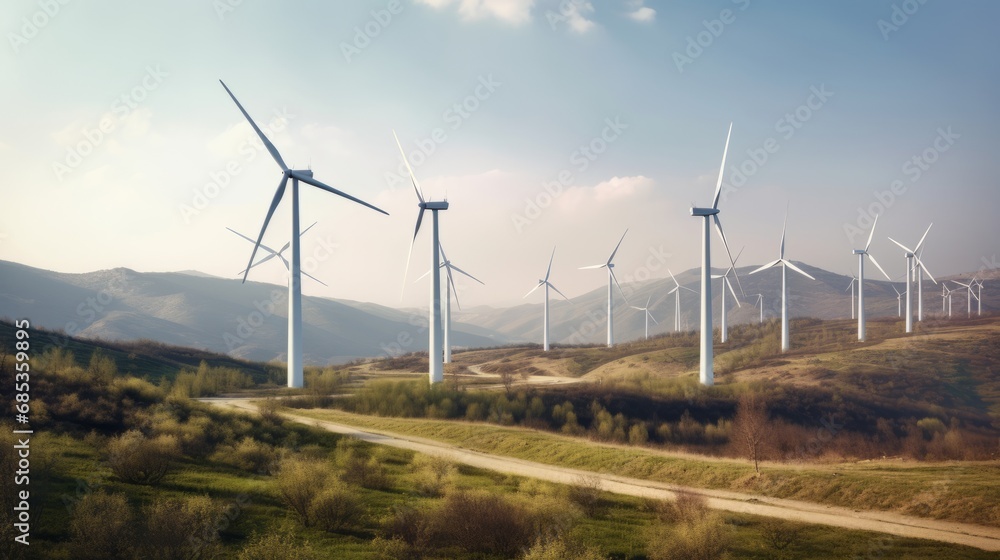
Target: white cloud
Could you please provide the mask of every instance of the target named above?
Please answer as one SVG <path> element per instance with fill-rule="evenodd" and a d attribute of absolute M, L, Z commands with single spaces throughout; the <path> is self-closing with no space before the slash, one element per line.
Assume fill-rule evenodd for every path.
<path fill-rule="evenodd" d="M 594 186 L 583 186 L 569 188 L 557 199 L 557 203 L 561 210 L 573 213 L 579 212 L 586 208 L 595 209 L 646 193 L 653 184 L 653 180 L 647 177 L 641 176 L 613 177 Z"/>
<path fill-rule="evenodd" d="M 588 18 L 589 14 L 593 14 L 595 10 L 593 5 L 587 1 L 581 1 L 577 0 L 566 5 L 563 14 L 566 18 L 567 23 L 571 30 L 577 33 L 584 34 L 596 27 L 596 23 Z"/>
<path fill-rule="evenodd" d="M 536 0 L 417 0 L 418 2 L 439 10 L 457 3 L 459 14 L 466 20 L 478 20 L 490 17 L 494 17 L 508 23 L 517 25 L 531 21 L 531 12 Z"/>
<path fill-rule="evenodd" d="M 645 6 L 643 6 L 628 14 L 630 18 L 636 21 L 646 23 L 654 21 L 656 14 L 656 10 Z"/>

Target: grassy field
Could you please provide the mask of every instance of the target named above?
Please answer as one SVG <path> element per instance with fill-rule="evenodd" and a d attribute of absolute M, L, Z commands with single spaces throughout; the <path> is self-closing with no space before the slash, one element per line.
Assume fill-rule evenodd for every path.
<path fill-rule="evenodd" d="M 1000 462 L 931 463 L 892 461 L 872 461 L 832 464 L 766 464 L 758 478 L 748 462 L 730 459 L 710 459 L 639 448 L 605 444 L 523 428 L 503 427 L 487 424 L 435 420 L 371 417 L 330 410 L 294 410 L 298 414 L 359 427 L 427 438 L 473 450 L 566 467 L 652 480 L 685 486 L 751 492 L 779 498 L 788 498 L 860 509 L 884 510 L 920 516 L 996 526 L 1000 524 Z"/>

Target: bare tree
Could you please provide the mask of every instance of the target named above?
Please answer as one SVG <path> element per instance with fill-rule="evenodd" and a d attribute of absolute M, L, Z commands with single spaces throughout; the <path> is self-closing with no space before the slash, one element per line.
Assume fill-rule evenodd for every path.
<path fill-rule="evenodd" d="M 515 373 L 508 368 L 504 367 L 500 370 L 499 376 L 500 375 L 501 382 L 505 390 L 506 394 L 509 399 L 512 394 L 512 388 L 515 381 Z"/>
<path fill-rule="evenodd" d="M 747 392 L 740 396 L 736 409 L 736 413 L 733 423 L 733 437 L 736 444 L 754 464 L 755 472 L 760 475 L 759 463 L 762 456 L 766 437 L 770 427 L 770 420 L 767 406 L 762 396 L 754 392 Z"/>

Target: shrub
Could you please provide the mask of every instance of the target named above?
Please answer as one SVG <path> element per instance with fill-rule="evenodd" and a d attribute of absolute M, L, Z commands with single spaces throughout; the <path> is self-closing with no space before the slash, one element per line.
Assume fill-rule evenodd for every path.
<path fill-rule="evenodd" d="M 599 513 L 601 502 L 601 497 L 602 483 L 600 477 L 593 475 L 581 475 L 569 489 L 569 500 L 580 507 L 586 515 L 592 517 Z"/>
<path fill-rule="evenodd" d="M 456 470 L 451 462 L 444 458 L 421 455 L 414 460 L 412 466 L 416 473 L 417 480 L 415 484 L 419 493 L 426 496 L 440 497 L 451 484 Z"/>
<path fill-rule="evenodd" d="M 702 520 L 708 516 L 710 511 L 707 504 L 707 499 L 702 495 L 689 492 L 676 492 L 676 498 L 672 501 L 660 501 L 655 508 L 658 518 L 662 521 L 668 523 L 686 523 L 691 524 Z"/>
<path fill-rule="evenodd" d="M 322 460 L 290 458 L 281 462 L 277 478 L 277 487 L 284 503 L 298 515 L 305 526 L 309 526 L 313 523 L 310 515 L 312 503 L 319 488 L 323 488 L 332 476 L 332 470 L 328 464 Z"/>
<path fill-rule="evenodd" d="M 358 494 L 343 484 L 334 484 L 327 487 L 312 500 L 309 511 L 309 516 L 313 524 L 326 532 L 334 532 L 355 527 L 364 513 L 363 504 Z"/>
<path fill-rule="evenodd" d="M 233 450 L 232 460 L 235 465 L 244 470 L 260 474 L 271 474 L 276 470 L 278 455 L 273 446 L 256 440 L 251 437 L 245 437 Z"/>
<path fill-rule="evenodd" d="M 594 549 L 588 548 L 569 542 L 565 539 L 560 538 L 547 541 L 538 540 L 522 557 L 522 560 L 605 560 L 607 558 Z"/>
<path fill-rule="evenodd" d="M 441 547 L 454 546 L 472 553 L 494 554 L 510 557 L 516 555 L 526 543 L 531 542 L 533 536 L 530 512 L 523 507 L 495 494 L 454 493 L 446 497 L 440 507 L 432 513 L 433 541 Z"/>
<path fill-rule="evenodd" d="M 144 509 L 144 529 L 137 555 L 145 560 L 186 560 L 194 556 L 209 557 L 219 549 L 217 523 L 223 510 L 206 496 L 196 496 L 185 499 L 158 499 Z"/>
<path fill-rule="evenodd" d="M 71 537 L 70 550 L 74 559 L 83 560 L 107 560 L 128 559 L 132 557 L 135 535 L 133 529 L 133 513 L 124 495 L 118 494 L 107 494 L 103 490 L 83 496 L 77 503 L 73 510 L 69 528 Z"/>
<path fill-rule="evenodd" d="M 131 430 L 111 440 L 108 444 L 108 462 L 113 473 L 123 481 L 138 484 L 156 484 L 167 474 L 172 461 L 178 454 L 178 446 L 176 437 L 169 435 L 158 436 L 154 439 L 149 439 L 137 430 Z"/>
<path fill-rule="evenodd" d="M 298 545 L 290 532 L 279 533 L 255 534 L 237 556 L 238 560 L 315 560 L 317 556 L 308 541 Z"/>
<path fill-rule="evenodd" d="M 653 560 L 723 560 L 729 558 L 729 551 L 731 537 L 720 516 L 716 515 L 708 515 L 692 523 L 681 523 L 673 528 L 661 527 L 656 528 L 648 546 L 648 559 Z"/>

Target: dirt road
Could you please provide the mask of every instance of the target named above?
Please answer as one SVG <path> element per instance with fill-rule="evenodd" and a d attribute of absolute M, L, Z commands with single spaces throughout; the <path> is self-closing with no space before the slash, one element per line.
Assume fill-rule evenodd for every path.
<path fill-rule="evenodd" d="M 613 493 L 657 499 L 673 499 L 677 492 L 688 492 L 705 496 L 710 507 L 714 509 L 830 526 L 964 545 L 990 551 L 1000 551 L 1000 528 L 912 517 L 888 512 L 855 511 L 850 509 L 727 491 L 687 488 L 661 483 L 606 474 L 597 474 L 601 481 L 602 489 Z M 593 472 L 552 466 L 523 460 L 465 450 L 455 446 L 426 439 L 358 428 L 289 413 L 286 418 L 380 445 L 386 445 L 440 457 L 484 469 L 559 483 L 572 484 L 582 476 L 594 476 Z M 218 407 L 256 412 L 256 407 L 246 399 L 202 399 Z"/>

